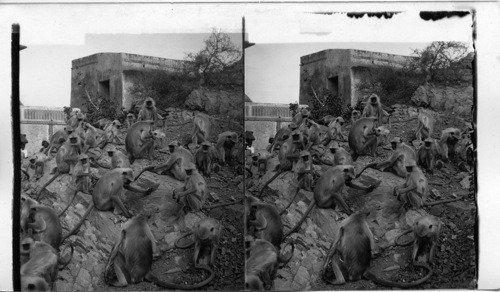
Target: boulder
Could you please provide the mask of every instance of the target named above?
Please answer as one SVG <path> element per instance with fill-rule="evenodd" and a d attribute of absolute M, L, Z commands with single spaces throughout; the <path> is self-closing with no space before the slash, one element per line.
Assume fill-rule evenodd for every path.
<path fill-rule="evenodd" d="M 235 92 L 231 92 L 220 90 L 215 90 L 204 88 L 203 87 L 192 91 L 185 101 L 185 106 L 192 110 L 198 110 L 207 112 L 210 114 L 217 114 L 226 115 L 230 118 L 237 119 L 243 119 L 243 100 L 241 94 Z"/>

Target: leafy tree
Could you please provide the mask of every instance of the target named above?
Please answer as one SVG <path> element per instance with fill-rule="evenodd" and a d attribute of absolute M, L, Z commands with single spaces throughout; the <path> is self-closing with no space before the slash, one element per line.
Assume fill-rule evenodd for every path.
<path fill-rule="evenodd" d="M 200 78 L 201 85 L 215 86 L 227 84 L 242 84 L 243 80 L 243 74 L 242 76 L 243 67 L 241 62 L 242 52 L 241 48 L 233 43 L 229 35 L 213 28 L 209 37 L 204 40 L 205 47 L 197 53 L 188 53 L 185 59 L 190 63 L 186 63 L 191 72 L 196 76 Z M 239 70 L 241 74 L 235 74 Z"/>

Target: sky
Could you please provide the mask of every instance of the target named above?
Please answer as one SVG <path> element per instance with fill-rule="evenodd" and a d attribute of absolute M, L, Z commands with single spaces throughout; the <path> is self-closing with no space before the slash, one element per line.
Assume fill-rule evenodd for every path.
<path fill-rule="evenodd" d="M 61 44 L 51 45 L 31 45 L 29 39 L 23 39 L 23 44 L 28 45 L 27 49 L 21 51 L 20 86 L 21 102 L 27 106 L 41 106 L 58 107 L 69 106 L 71 89 L 71 61 L 86 56 L 102 52 L 120 52 L 143 55 L 175 59 L 184 59 L 186 53 L 200 51 L 204 46 L 204 39 L 208 38 L 208 33 L 159 33 L 155 34 L 85 34 L 83 45 L 65 45 Z M 241 48 L 241 34 L 231 33 L 231 40 Z"/>

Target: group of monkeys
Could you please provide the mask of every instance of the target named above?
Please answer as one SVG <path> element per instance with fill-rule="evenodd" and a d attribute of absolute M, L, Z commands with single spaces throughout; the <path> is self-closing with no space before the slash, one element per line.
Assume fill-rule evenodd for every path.
<path fill-rule="evenodd" d="M 35 192 L 21 194 L 21 278 L 23 291 L 45 291 L 54 290 L 58 270 L 64 268 L 71 260 L 73 253 L 73 245 L 68 259 L 60 259 L 59 248 L 68 237 L 75 235 L 94 208 L 100 211 L 119 210 L 128 220 L 122 227 L 120 237 L 112 250 L 106 265 L 104 279 L 107 284 L 120 287 L 147 280 L 165 288 L 191 290 L 207 285 L 215 276 L 212 270 L 216 257 L 222 226 L 216 219 L 208 218 L 197 223 L 194 230 L 181 238 L 193 234 L 194 239 L 191 243 L 183 246 L 176 242 L 176 247 L 188 248 L 194 245 L 193 262 L 195 267 L 207 271 L 209 276 L 202 282 L 192 285 L 168 283 L 158 279 L 151 271 L 153 257 L 160 256 L 156 242 L 147 221 L 152 214 L 142 213 L 135 215 L 123 205 L 121 197 L 125 190 L 147 195 L 158 190 L 159 184 L 143 189 L 133 184 L 143 172 L 149 171 L 162 175 L 169 175 L 185 183 L 182 187 L 173 190 L 172 197 L 181 207 L 178 215 L 238 203 L 232 202 L 209 206 L 205 204 L 209 189 L 203 175 L 209 176 L 227 162 L 243 163 L 244 151 L 244 135 L 229 131 L 219 134 L 217 143 L 209 142 L 211 123 L 209 115 L 198 112 L 193 113 L 194 130 L 186 147 L 176 140 L 168 144 L 169 152 L 158 152 L 169 154 L 166 162 L 145 167 L 135 178 L 131 166 L 136 159 L 143 158 L 153 161 L 155 148 L 165 136 L 157 121 L 164 119 L 157 112 L 155 102 L 152 98 L 146 98 L 136 118 L 134 114 L 128 113 L 125 121 L 102 119 L 93 124 L 86 121 L 86 115 L 75 108 L 68 118 L 66 126 L 52 135 L 49 142 L 44 141 L 42 149 L 27 158 L 23 157 L 22 171 L 24 175 L 23 182 L 36 181 L 44 176 L 46 164 L 55 155 L 56 168 L 51 173 L 55 175 Z M 72 198 L 69 205 L 58 215 L 54 208 L 39 203 L 42 191 L 61 174 L 69 174 L 71 178 L 70 188 Z M 60 219 L 75 198 L 78 191 L 92 196 L 92 201 L 79 223 L 63 237 Z M 99 161 L 106 148 L 110 163 L 106 165 Z M 100 177 L 92 172 L 91 168 L 109 169 Z M 21 150 L 28 142 L 25 135 L 21 135 Z M 117 145 L 125 145 L 126 154 L 118 149 Z M 125 140 L 121 136 L 121 131 L 126 131 Z"/>
<path fill-rule="evenodd" d="M 432 263 L 442 226 L 441 220 L 428 214 L 416 220 L 413 227 L 397 237 L 396 244 L 405 245 L 399 242 L 403 235 L 413 232 L 414 238 L 413 242 L 412 263 L 427 270 L 426 276 L 418 280 L 404 283 L 388 281 L 375 276 L 369 269 L 375 244 L 373 236 L 366 219 L 370 212 L 363 209 L 353 212 L 342 196 L 344 186 L 368 192 L 372 191 L 380 185 L 380 180 L 368 186 L 353 181 L 368 168 L 391 172 L 405 179 L 405 183 L 394 188 L 393 193 L 402 204 L 403 209 L 415 209 L 455 201 L 462 198 L 428 202 L 429 186 L 424 170 L 430 174 L 453 158 L 457 158 L 458 145 L 465 145 L 467 163 L 472 171 L 474 162 L 473 125 L 462 131 L 456 128 L 443 129 L 440 139 L 433 138 L 435 118 L 428 112 L 419 108 L 417 117 L 401 122 L 418 119 L 418 125 L 414 133 L 416 151 L 398 136 L 390 141 L 392 152 L 388 159 L 366 165 L 359 173 L 355 174 L 354 163 L 361 154 L 377 157 L 377 147 L 382 145 L 390 131 L 382 124 L 389 123 L 390 114 L 384 109 L 379 97 L 372 93 L 362 111 L 352 110 L 351 123 L 347 138 L 342 132 L 346 123 L 342 117 L 325 116 L 317 122 L 312 119 L 308 108 L 302 108 L 289 125 L 283 127 L 270 139 L 267 149 L 254 151 L 251 138 L 247 144 L 246 163 L 247 191 L 245 204 L 246 276 L 246 288 L 253 290 L 272 289 L 277 269 L 287 263 L 293 254 L 294 245 L 289 256 L 280 254 L 280 246 L 289 235 L 297 231 L 313 208 L 334 209 L 338 204 L 348 216 L 340 224 L 339 232 L 325 258 L 322 274 L 324 281 L 336 285 L 343 284 L 347 281 L 356 281 L 364 277 L 384 286 L 401 287 L 411 287 L 421 284 L 430 278 L 432 271 L 428 263 Z M 296 187 L 296 192 L 287 206 L 281 212 L 273 205 L 260 200 L 263 190 L 279 175 L 286 171 L 294 172 L 292 182 Z M 281 217 L 293 202 L 301 189 L 313 192 L 313 200 L 299 222 L 285 234 Z M 279 162 L 272 177 L 258 190 L 258 181 L 267 171 L 269 159 L 277 156 Z M 340 145 L 348 141 L 349 152 Z M 330 266 L 333 270 L 334 277 L 326 271 Z M 254 139 L 253 132 L 245 134 Z"/>

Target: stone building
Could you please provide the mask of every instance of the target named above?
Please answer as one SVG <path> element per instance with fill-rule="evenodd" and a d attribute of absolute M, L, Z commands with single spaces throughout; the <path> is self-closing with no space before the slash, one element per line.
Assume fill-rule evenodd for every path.
<path fill-rule="evenodd" d="M 73 60 L 72 63 L 71 107 L 84 108 L 84 104 L 88 101 L 87 94 L 98 94 L 104 97 L 117 100 L 121 105 L 127 109 L 131 107 L 133 99 L 129 89 L 134 83 L 135 72 L 142 71 L 160 70 L 170 72 L 175 72 L 185 61 L 148 56 L 124 53 L 98 53 L 88 56 Z"/>
<path fill-rule="evenodd" d="M 401 68 L 413 57 L 360 50 L 348 49 L 329 49 L 306 55 L 301 57 L 299 104 L 308 104 L 311 97 L 311 86 L 313 86 L 316 92 L 322 87 L 331 91 L 335 95 L 340 95 L 346 104 L 353 106 L 363 97 L 361 93 L 356 90 L 356 86 L 362 79 L 367 78 L 368 68 L 374 68 L 382 66 L 389 66 L 397 68 Z"/>

